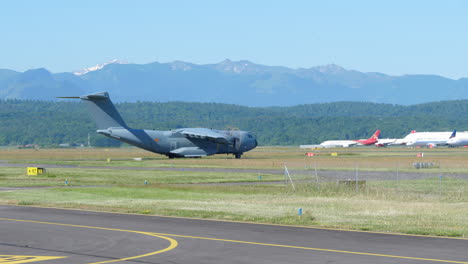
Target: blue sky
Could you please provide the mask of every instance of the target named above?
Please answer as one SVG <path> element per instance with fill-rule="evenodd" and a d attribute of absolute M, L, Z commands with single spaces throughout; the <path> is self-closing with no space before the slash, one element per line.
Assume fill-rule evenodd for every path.
<path fill-rule="evenodd" d="M 436 74 L 455 79 L 468 76 L 468 1 L 272 1 L 215 1 L 62 1 L 32 1 L 3 1 L 0 10 L 0 68 L 20 71 L 42 67 L 54 72 L 74 71 L 116 58 L 134 63 L 165 62 L 180 60 L 201 64 L 216 63 L 226 58 L 233 60 L 245 59 L 260 64 L 304 68 L 333 63 L 351 69 L 367 72 L 381 72 L 392 75 L 413 74 Z"/>

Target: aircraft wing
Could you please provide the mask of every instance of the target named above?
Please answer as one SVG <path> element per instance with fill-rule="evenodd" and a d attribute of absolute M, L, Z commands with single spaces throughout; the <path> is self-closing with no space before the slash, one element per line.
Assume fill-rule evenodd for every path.
<path fill-rule="evenodd" d="M 179 129 L 175 131 L 189 138 L 196 138 L 209 140 L 217 143 L 224 144 L 233 144 L 233 138 L 230 136 L 219 133 L 211 129 L 205 128 L 182 128 L 184 129 Z"/>

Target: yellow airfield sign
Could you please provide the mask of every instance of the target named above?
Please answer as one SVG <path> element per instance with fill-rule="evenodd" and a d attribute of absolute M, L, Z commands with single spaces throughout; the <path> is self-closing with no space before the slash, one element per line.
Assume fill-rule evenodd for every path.
<path fill-rule="evenodd" d="M 0 264 L 14 264 L 29 263 L 41 261 L 57 259 L 65 258 L 67 257 L 59 256 L 34 256 L 14 255 L 0 255 Z"/>
<path fill-rule="evenodd" d="M 35 176 L 43 174 L 45 171 L 45 169 L 44 168 L 32 167 L 27 167 L 27 175 L 30 176 Z"/>

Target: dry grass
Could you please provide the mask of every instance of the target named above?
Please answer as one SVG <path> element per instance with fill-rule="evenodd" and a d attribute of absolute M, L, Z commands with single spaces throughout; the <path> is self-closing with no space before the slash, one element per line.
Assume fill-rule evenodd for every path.
<path fill-rule="evenodd" d="M 285 192 L 283 187 L 276 186 L 262 187 L 257 186 L 245 187 L 213 187 L 199 186 L 185 187 L 159 185 L 155 186 L 133 187 L 54 189 L 0 193 L 2 203 L 51 206 L 125 212 L 236 220 L 270 223 L 292 224 L 379 231 L 466 237 L 468 233 L 467 202 L 450 203 L 433 200 L 429 201 L 396 199 L 379 199 L 370 195 L 345 193 L 327 197 L 316 196 L 313 192 Z M 297 212 L 298 208 L 303 208 L 303 217 L 298 219 Z"/>
<path fill-rule="evenodd" d="M 50 169 L 48 175 L 32 178 L 24 175 L 24 168 L 0 168 L 0 186 L 63 186 L 63 179 L 72 179 L 72 185 L 111 185 L 115 187 L 81 188 L 58 188 L 22 191 L 0 192 L 0 203 L 31 205 L 44 205 L 115 211 L 254 221 L 272 223 L 295 224 L 382 231 L 466 237 L 468 232 L 468 196 L 466 180 L 445 178 L 441 189 L 438 183 L 438 178 L 429 176 L 420 180 L 382 181 L 368 182 L 366 187 L 357 194 L 354 189 L 338 188 L 334 182 L 315 184 L 299 184 L 296 191 L 281 185 L 255 186 L 221 186 L 165 185 L 174 183 L 256 181 L 257 175 L 233 173 L 175 172 L 131 170 L 102 170 Z M 198 159 L 179 159 L 171 160 L 159 155 L 133 148 L 109 149 L 44 149 L 34 150 L 0 149 L 0 159 L 20 163 L 35 162 L 70 163 L 77 165 L 147 167 L 174 166 L 187 167 L 261 168 L 280 169 L 285 162 L 289 168 L 302 169 L 306 166 L 331 169 L 354 170 L 357 165 L 362 170 L 398 170 L 417 171 L 410 165 L 414 162 L 434 162 L 440 164 L 440 168 L 427 170 L 427 172 L 468 172 L 468 149 L 396 149 L 356 148 L 314 151 L 319 156 L 306 158 L 303 150 L 293 147 L 270 148 L 259 148 L 248 153 L 240 160 L 220 155 Z M 266 175 L 263 180 L 279 180 L 283 175 Z M 297 208 L 304 209 L 304 215 L 300 220 L 297 216 Z M 425 152 L 424 158 L 415 157 L 418 152 Z M 330 157 L 330 152 L 339 152 L 338 157 Z M 142 157 L 144 161 L 132 161 L 133 157 Z M 150 185 L 142 185 L 145 179 L 149 179 Z M 107 157 L 113 159 L 111 163 L 106 162 Z"/>
<path fill-rule="evenodd" d="M 457 172 L 468 172 L 468 149 L 461 148 L 453 149 L 444 148 L 434 149 L 422 149 L 392 148 L 384 149 L 371 147 L 367 148 L 362 147 L 342 149 L 303 150 L 296 147 L 260 147 L 249 152 L 245 153 L 242 159 L 234 159 L 232 155 L 218 155 L 197 159 L 168 159 L 163 156 L 135 148 L 90 149 L 86 148 L 68 149 L 40 149 L 36 150 L 28 149 L 0 149 L 0 160 L 7 160 L 13 162 L 33 162 L 70 163 L 84 166 L 109 165 L 119 166 L 118 163 L 111 162 L 111 164 L 106 163 L 106 159 L 110 157 L 112 161 L 130 161 L 136 157 L 143 158 L 143 162 L 126 162 L 124 166 L 146 166 L 151 167 L 164 166 L 187 167 L 207 167 L 240 168 L 279 169 L 285 164 L 290 168 L 300 169 L 316 166 L 320 169 L 337 169 L 354 170 L 357 166 L 363 170 L 396 170 L 397 166 L 401 170 L 411 171 L 415 170 L 411 163 L 418 162 L 433 162 L 440 165 L 439 169 L 434 171 Z M 305 152 L 313 152 L 318 155 L 314 157 L 306 157 Z M 424 152 L 424 158 L 417 158 L 416 153 Z M 330 157 L 331 152 L 338 152 L 338 157 Z"/>

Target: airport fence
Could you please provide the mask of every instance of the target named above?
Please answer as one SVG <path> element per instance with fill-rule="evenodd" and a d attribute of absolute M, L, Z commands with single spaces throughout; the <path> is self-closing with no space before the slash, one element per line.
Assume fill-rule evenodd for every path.
<path fill-rule="evenodd" d="M 386 193 L 392 192 L 398 194 L 406 194 L 418 196 L 436 195 L 440 197 L 447 197 L 458 200 L 468 201 L 468 174 L 456 172 L 448 172 L 440 169 L 440 164 L 413 164 L 402 166 L 399 164 L 382 168 L 370 168 L 361 163 L 357 163 L 351 168 L 348 163 L 344 167 L 336 166 L 333 168 L 322 167 L 317 163 L 310 163 L 301 168 L 284 166 L 284 183 L 293 190 L 305 190 L 314 191 L 323 190 L 356 193 L 373 193 L 377 192 Z"/>

